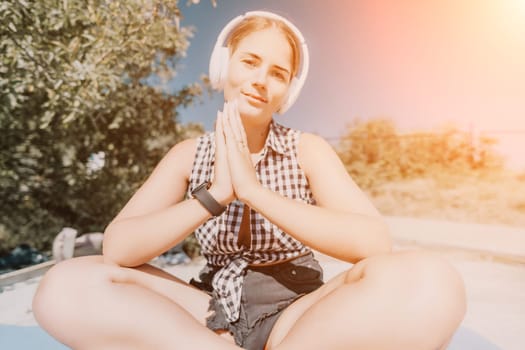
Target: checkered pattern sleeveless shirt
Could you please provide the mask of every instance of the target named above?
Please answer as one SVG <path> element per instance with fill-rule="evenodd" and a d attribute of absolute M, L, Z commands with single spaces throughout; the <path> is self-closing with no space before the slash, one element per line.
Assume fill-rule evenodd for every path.
<path fill-rule="evenodd" d="M 226 211 L 218 217 L 213 217 L 196 229 L 195 235 L 201 246 L 202 252 L 209 264 L 222 267 L 214 276 L 212 283 L 220 304 L 224 310 L 228 321 L 232 322 L 238 320 L 243 279 L 246 267 L 250 264 L 263 264 L 292 258 L 308 253 L 310 249 L 283 231 L 260 214 L 252 209 L 250 214 L 251 248 L 246 248 L 237 241 L 243 215 L 244 205 L 241 201 L 235 200 L 229 204 Z M 283 126 L 272 121 L 261 158 L 255 166 L 258 179 L 263 186 L 286 197 L 314 205 L 314 199 L 305 175 L 297 162 L 297 148 L 300 132 Z M 196 153 L 188 188 L 188 196 L 200 183 L 213 180 L 215 145 L 215 133 L 208 133 L 198 138 Z"/>

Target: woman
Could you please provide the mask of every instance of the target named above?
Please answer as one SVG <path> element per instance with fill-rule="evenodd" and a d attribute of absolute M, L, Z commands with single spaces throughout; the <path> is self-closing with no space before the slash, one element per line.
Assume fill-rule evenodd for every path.
<path fill-rule="evenodd" d="M 392 253 L 387 227 L 376 210 L 350 178 L 332 148 L 320 137 L 284 127 L 273 121 L 273 114 L 288 109 L 299 93 L 308 69 L 308 53 L 300 32 L 286 19 L 267 12 L 250 12 L 231 21 L 220 34 L 210 64 L 210 78 L 214 86 L 224 89 L 225 107 L 218 113 L 214 132 L 175 145 L 161 161 L 147 180 L 106 229 L 103 256 L 75 258 L 58 264 L 47 273 L 38 289 L 33 305 L 36 319 L 55 338 L 75 349 L 233 349 L 239 347 L 255 349 L 444 349 L 465 313 L 464 286 L 456 271 L 439 258 L 418 252 Z M 146 263 L 195 231 L 208 262 L 197 281 L 193 279 L 190 285 Z M 321 268 L 313 256 L 311 248 L 355 265 L 323 285 Z"/>

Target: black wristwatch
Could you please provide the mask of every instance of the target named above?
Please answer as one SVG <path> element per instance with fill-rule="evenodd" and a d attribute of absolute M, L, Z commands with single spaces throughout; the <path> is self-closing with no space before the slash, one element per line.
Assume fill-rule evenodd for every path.
<path fill-rule="evenodd" d="M 209 182 L 204 182 L 195 188 L 191 193 L 192 196 L 200 202 L 202 206 L 206 209 L 214 216 L 219 216 L 225 211 L 227 207 L 219 203 L 215 199 L 208 191 L 209 186 L 210 186 Z"/>

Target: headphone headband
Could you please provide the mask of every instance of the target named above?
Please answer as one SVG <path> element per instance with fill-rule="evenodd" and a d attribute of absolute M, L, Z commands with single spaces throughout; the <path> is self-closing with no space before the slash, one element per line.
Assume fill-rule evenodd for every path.
<path fill-rule="evenodd" d="M 308 74 L 309 64 L 309 58 L 308 49 L 303 36 L 299 29 L 288 20 L 283 17 L 271 12 L 263 11 L 250 11 L 238 16 L 233 19 L 223 28 L 218 37 L 210 59 L 209 74 L 212 87 L 218 90 L 222 90 L 226 78 L 230 55 L 228 49 L 225 45 L 226 39 L 237 26 L 245 19 L 251 17 L 263 17 L 283 22 L 295 35 L 300 43 L 300 48 L 301 52 L 300 57 L 300 72 L 296 77 L 292 77 L 287 97 L 278 112 L 281 114 L 291 107 L 297 98 L 301 89 L 304 84 Z"/>

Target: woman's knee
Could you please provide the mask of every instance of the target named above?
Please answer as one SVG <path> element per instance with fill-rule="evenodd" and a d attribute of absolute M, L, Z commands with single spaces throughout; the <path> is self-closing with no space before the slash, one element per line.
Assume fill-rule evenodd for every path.
<path fill-rule="evenodd" d="M 434 298 L 438 305 L 453 307 L 453 309 L 463 315 L 466 309 L 466 297 L 464 283 L 460 274 L 452 264 L 442 257 L 434 253 L 426 252 L 406 252 L 406 260 L 403 265 L 408 267 L 408 272 L 412 274 L 407 276 L 408 281 L 413 283 L 414 288 L 431 298 Z"/>
<path fill-rule="evenodd" d="M 452 322 L 460 322 L 463 318 L 466 311 L 466 297 L 463 279 L 457 270 L 446 260 L 435 253 L 418 251 L 409 251 L 390 254 L 370 258 L 369 261 L 363 261 L 361 266 L 356 266 L 363 279 L 379 286 L 388 287 L 389 293 L 400 300 L 404 299 L 412 305 L 416 305 L 420 313 L 428 316 L 432 314 L 442 316 Z"/>
<path fill-rule="evenodd" d="M 446 342 L 453 334 L 462 321 L 466 311 L 466 299 L 463 281 L 459 273 L 448 261 L 434 253 L 418 251 L 410 251 L 378 256 L 363 260 L 354 267 L 360 277 L 358 282 L 366 293 L 371 299 L 376 298 L 375 303 L 390 313 L 391 320 L 396 320 L 394 327 L 399 335 L 405 332 L 410 335 L 409 340 L 414 344 L 426 344 L 430 346 L 419 346 L 419 348 L 437 348 Z"/>
<path fill-rule="evenodd" d="M 54 322 L 66 312 L 70 312 L 69 308 L 73 305 L 79 305 L 88 296 L 83 294 L 88 293 L 88 287 L 95 284 L 99 285 L 103 283 L 111 281 L 111 270 L 116 268 L 103 264 L 101 256 L 88 256 L 66 260 L 61 262 L 52 267 L 44 276 L 41 281 L 33 298 L 32 305 L 33 313 L 36 319 L 41 325 L 50 322 Z"/>

